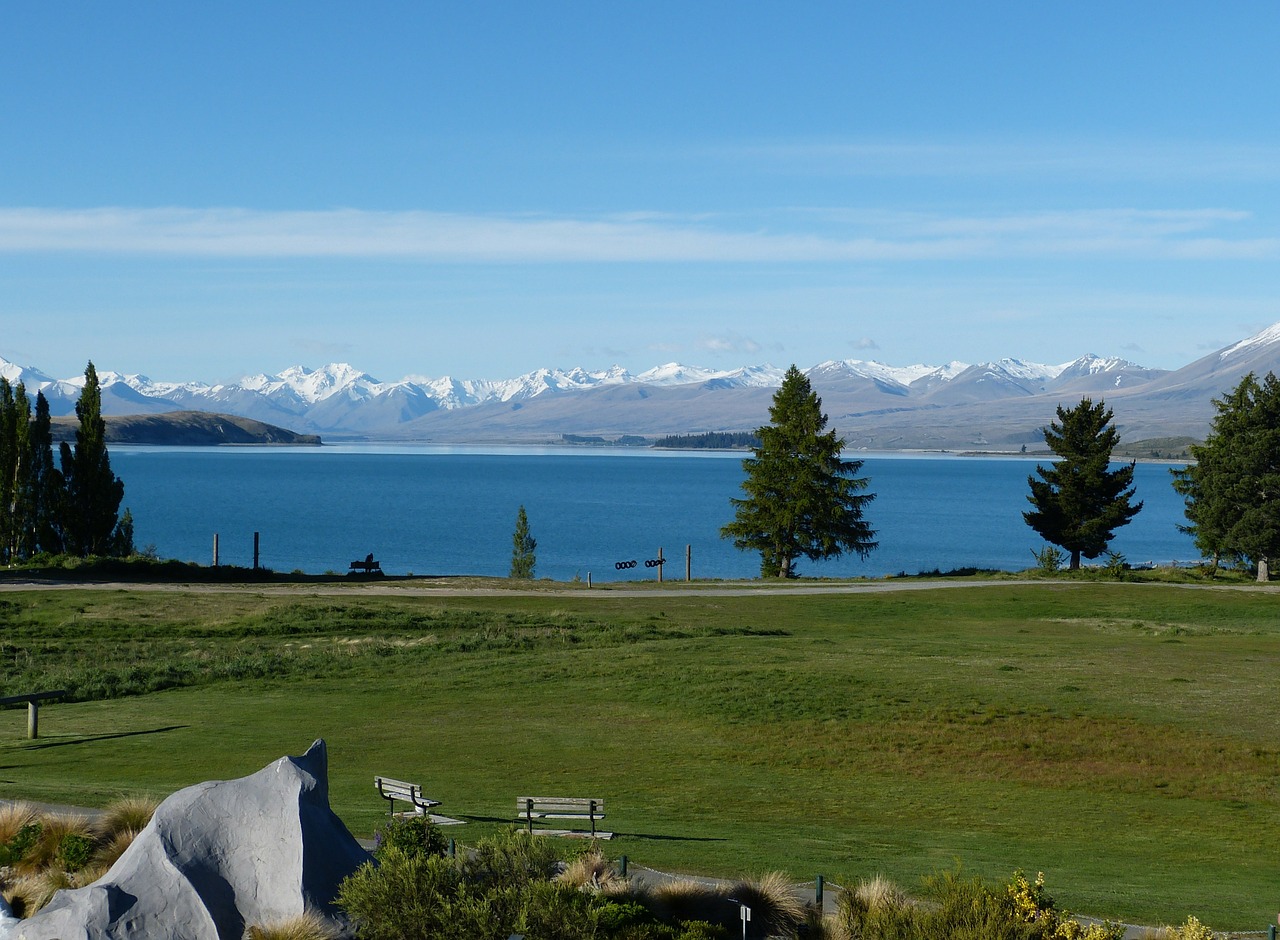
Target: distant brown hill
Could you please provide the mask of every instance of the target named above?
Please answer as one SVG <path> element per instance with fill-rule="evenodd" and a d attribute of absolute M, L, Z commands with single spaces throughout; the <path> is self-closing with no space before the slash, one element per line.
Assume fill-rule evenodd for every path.
<path fill-rule="evenodd" d="M 159 414 L 105 416 L 107 443 L 112 444 L 132 444 L 188 446 L 287 444 L 292 445 L 321 445 L 321 437 L 314 434 L 301 434 L 273 425 L 248 418 L 224 414 L 195 411 L 178 411 Z M 73 416 L 53 418 L 53 434 L 55 441 L 73 440 L 78 423 Z"/>

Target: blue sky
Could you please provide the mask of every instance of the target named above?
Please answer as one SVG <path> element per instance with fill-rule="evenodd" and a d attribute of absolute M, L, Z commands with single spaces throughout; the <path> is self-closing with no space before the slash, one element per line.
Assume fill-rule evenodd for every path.
<path fill-rule="evenodd" d="M 1054 363 L 1092 352 L 1174 369 L 1280 319 L 1280 4 L 1270 3 L 591 3 L 5 3 L 0 19 L 0 356 L 65 378 L 93 359 L 99 368 L 208 382 L 345 360 L 385 381 L 411 375 L 503 378 L 544 366 L 644 369 L 671 360 L 716 367 L 862 357 L 897 365 L 1014 357 Z"/>

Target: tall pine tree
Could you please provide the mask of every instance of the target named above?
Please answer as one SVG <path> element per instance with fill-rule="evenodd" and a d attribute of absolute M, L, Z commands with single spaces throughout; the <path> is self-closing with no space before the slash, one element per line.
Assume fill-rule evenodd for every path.
<path fill-rule="evenodd" d="M 1268 580 L 1270 564 L 1280 557 L 1280 381 L 1270 372 L 1260 381 L 1251 372 L 1227 395 L 1212 402 L 1218 411 L 1205 442 L 1190 449 L 1195 462 L 1173 473 L 1175 490 L 1184 497 L 1188 525 L 1180 527 L 1193 536 L 1202 556 L 1211 559 L 1215 565 L 1221 561 L 1256 566 L 1259 580 Z"/>
<path fill-rule="evenodd" d="M 743 463 L 746 474 L 742 487 L 746 497 L 730 499 L 735 508 L 735 520 L 721 529 L 721 537 L 731 538 L 739 549 L 759 552 L 763 577 L 794 577 L 794 561 L 803 556 L 815 561 L 852 551 L 864 558 L 876 547 L 875 533 L 862 514 L 874 495 L 865 491 L 869 480 L 857 476 L 863 462 L 842 459 L 843 441 L 832 431 L 823 433 L 828 421 L 807 377 L 792 364 L 774 397 L 770 410 L 770 424 L 757 429 L 760 443 Z"/>
<path fill-rule="evenodd" d="M 1027 498 L 1035 509 L 1024 513 L 1024 521 L 1047 541 L 1070 552 L 1070 569 L 1079 569 L 1081 556 L 1092 559 L 1105 551 L 1117 528 L 1127 524 L 1141 509 L 1143 504 L 1132 505 L 1134 462 L 1114 470 L 1110 469 L 1111 454 L 1119 439 L 1119 432 L 1110 424 L 1113 414 L 1101 400 L 1096 404 L 1086 397 L 1072 409 L 1056 408 L 1058 419 L 1043 431 L 1045 441 L 1059 460 L 1047 467 L 1037 466 L 1038 481 L 1034 475 L 1027 479 L 1032 493 Z"/>
<path fill-rule="evenodd" d="M 520 505 L 513 534 L 513 549 L 509 577 L 513 579 L 533 579 L 536 564 L 536 552 L 537 542 L 531 534 L 525 507 Z"/>
<path fill-rule="evenodd" d="M 113 553 L 120 506 L 124 491 L 123 483 L 112 472 L 105 442 L 105 422 L 101 413 L 101 395 L 96 371 L 91 361 L 85 371 L 85 384 L 75 408 L 79 422 L 74 448 L 66 442 L 61 443 L 60 453 L 65 492 L 63 519 L 65 548 L 69 553 L 84 556 Z"/>

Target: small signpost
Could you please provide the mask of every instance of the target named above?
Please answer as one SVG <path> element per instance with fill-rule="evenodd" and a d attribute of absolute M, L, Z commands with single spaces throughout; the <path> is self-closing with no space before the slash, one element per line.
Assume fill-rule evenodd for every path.
<path fill-rule="evenodd" d="M 751 908 L 741 901 L 734 898 L 727 898 L 730 902 L 738 904 L 740 909 L 740 919 L 742 923 L 742 934 L 743 940 L 747 938 L 748 925 L 751 920 Z"/>

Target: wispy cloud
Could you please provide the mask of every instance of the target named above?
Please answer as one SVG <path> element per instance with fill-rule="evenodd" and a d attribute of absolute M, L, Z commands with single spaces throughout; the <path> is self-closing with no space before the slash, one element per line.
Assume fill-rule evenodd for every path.
<path fill-rule="evenodd" d="M 269 212 L 244 209 L 0 208 L 0 253 L 67 253 L 234 258 L 395 258 L 445 263 L 535 263 L 710 262 L 745 263 L 902 262 L 961 259 L 1090 256 L 1190 260 L 1280 258 L 1280 235 L 1233 235 L 1233 230 L 1254 221 L 1249 213 L 1226 209 L 1156 210 L 1120 209 L 994 215 L 942 215 L 834 210 L 791 210 L 763 213 L 755 217 L 675 217 L 633 214 L 589 218 L 347 210 Z"/>
<path fill-rule="evenodd" d="M 849 343 L 857 350 L 876 350 L 880 348 L 874 339 L 867 337 L 862 337 Z"/>
<path fill-rule="evenodd" d="M 699 344 L 700 348 L 709 353 L 737 353 L 754 354 L 760 352 L 763 347 L 753 339 L 733 333 L 716 335 L 703 337 Z"/>

